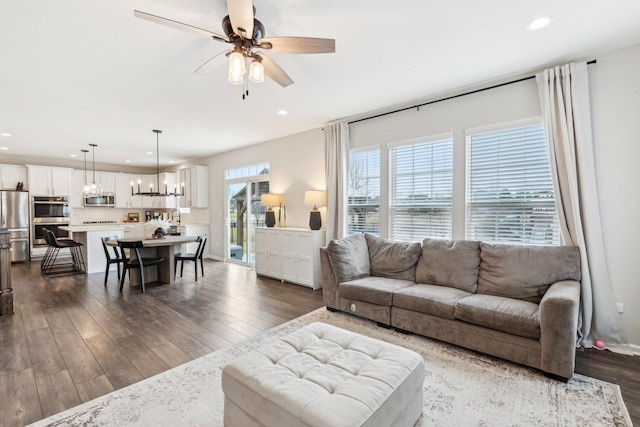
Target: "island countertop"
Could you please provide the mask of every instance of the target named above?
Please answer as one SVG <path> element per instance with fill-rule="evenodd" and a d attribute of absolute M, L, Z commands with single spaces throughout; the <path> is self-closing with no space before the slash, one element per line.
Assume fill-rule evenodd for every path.
<path fill-rule="evenodd" d="M 115 224 L 101 224 L 97 225 L 74 225 L 62 226 L 58 228 L 65 231 L 69 231 L 73 233 L 88 232 L 104 231 L 113 230 L 121 230 L 125 227 L 123 225 Z"/>

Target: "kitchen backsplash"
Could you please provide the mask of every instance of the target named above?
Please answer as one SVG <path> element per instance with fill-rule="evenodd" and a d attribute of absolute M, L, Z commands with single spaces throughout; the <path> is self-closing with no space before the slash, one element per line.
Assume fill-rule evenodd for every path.
<path fill-rule="evenodd" d="M 139 213 L 140 220 L 144 222 L 145 214 L 145 209 L 130 209 L 108 208 L 93 207 L 89 208 L 71 208 L 71 225 L 79 225 L 88 222 L 107 221 L 126 222 L 128 213 L 133 212 Z M 181 213 L 181 223 L 188 224 L 209 223 L 209 213 L 208 209 L 191 209 L 189 213 Z M 169 219 L 171 216 L 171 210 L 167 210 Z M 154 211 L 162 211 L 162 209 L 154 209 Z"/>

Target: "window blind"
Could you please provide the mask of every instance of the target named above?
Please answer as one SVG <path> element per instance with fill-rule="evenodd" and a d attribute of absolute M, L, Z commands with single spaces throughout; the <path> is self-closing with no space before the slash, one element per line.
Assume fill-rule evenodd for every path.
<path fill-rule="evenodd" d="M 467 137 L 467 200 L 466 239 L 486 241 L 548 245 L 560 245 L 558 224 L 548 151 L 543 126 L 539 124 L 531 125 L 475 134 Z"/>
<path fill-rule="evenodd" d="M 348 193 L 348 211 L 347 234 L 354 234 L 366 232 L 372 234 L 379 235 L 380 187 L 380 149 L 357 152 L 350 152 L 349 162 Z"/>
<path fill-rule="evenodd" d="M 451 138 L 390 148 L 390 237 L 395 240 L 420 241 L 426 237 L 435 237 L 452 238 L 452 198 L 453 142 Z"/>

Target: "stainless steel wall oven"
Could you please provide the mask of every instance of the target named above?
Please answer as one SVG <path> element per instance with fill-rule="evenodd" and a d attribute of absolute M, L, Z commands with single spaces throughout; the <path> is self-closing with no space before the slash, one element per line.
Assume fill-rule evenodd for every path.
<path fill-rule="evenodd" d="M 69 215 L 70 211 L 68 197 L 64 196 L 54 196 L 50 197 L 44 196 L 32 196 L 32 231 L 33 247 L 46 246 L 47 244 L 44 238 L 43 229 L 48 229 L 53 232 L 56 237 L 61 238 L 68 237 L 68 232 L 59 229 L 60 227 L 69 225 L 70 220 Z"/>

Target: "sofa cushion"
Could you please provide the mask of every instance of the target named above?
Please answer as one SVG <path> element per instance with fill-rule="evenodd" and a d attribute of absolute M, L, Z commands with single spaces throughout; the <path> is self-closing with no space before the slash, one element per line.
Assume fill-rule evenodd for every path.
<path fill-rule="evenodd" d="M 489 295 L 475 294 L 463 298 L 458 301 L 455 308 L 455 318 L 466 322 L 504 332 L 528 338 L 539 339 L 540 335 L 540 329 L 539 308 L 538 304 L 520 300 Z"/>
<path fill-rule="evenodd" d="M 574 246 L 544 246 L 522 245 L 496 244 L 481 243 L 481 260 L 477 293 L 508 297 L 538 303 L 550 285 L 556 282 L 564 280 L 572 280 L 579 281 L 581 276 L 580 267 L 580 256 L 579 249 Z"/>
<path fill-rule="evenodd" d="M 370 267 L 368 247 L 364 235 L 360 234 L 356 234 L 340 239 L 331 240 L 327 246 L 327 253 L 338 283 L 355 279 L 370 275 Z"/>
<path fill-rule="evenodd" d="M 369 234 L 365 234 L 366 241 L 368 246 L 371 272 L 372 276 L 384 277 L 402 280 L 410 280 L 415 282 L 415 274 L 416 264 L 421 254 L 421 248 L 420 243 L 398 242 L 383 239 Z"/>
<path fill-rule="evenodd" d="M 478 273 L 480 265 L 480 242 L 463 240 L 450 240 L 426 238 L 422 244 L 422 255 L 417 265 L 416 274 L 416 282 L 420 283 L 451 287 L 475 294 L 477 287 Z"/>
<path fill-rule="evenodd" d="M 371 276 L 369 277 L 343 282 L 339 284 L 339 293 L 341 298 L 363 301 L 378 305 L 391 306 L 393 302 L 393 294 L 398 290 L 414 284 L 412 281 L 402 280 Z"/>
<path fill-rule="evenodd" d="M 456 288 L 425 284 L 418 284 L 400 289 L 395 292 L 393 298 L 393 306 L 407 309 L 448 319 L 455 320 L 454 311 L 456 303 L 461 299 L 472 294 Z"/>

